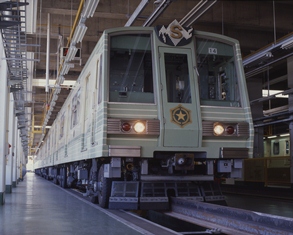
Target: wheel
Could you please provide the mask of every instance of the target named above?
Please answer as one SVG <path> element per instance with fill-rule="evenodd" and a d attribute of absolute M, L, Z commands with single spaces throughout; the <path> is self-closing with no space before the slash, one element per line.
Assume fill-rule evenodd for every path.
<path fill-rule="evenodd" d="M 67 169 L 66 167 L 62 167 L 60 170 L 61 180 L 60 186 L 63 188 L 67 188 Z"/>
<path fill-rule="evenodd" d="M 109 199 L 111 192 L 112 179 L 104 177 L 104 165 L 101 165 L 100 169 L 99 167 L 98 178 L 98 185 L 99 183 L 98 190 L 98 201 L 99 205 L 103 208 L 108 208 L 109 200 Z"/>

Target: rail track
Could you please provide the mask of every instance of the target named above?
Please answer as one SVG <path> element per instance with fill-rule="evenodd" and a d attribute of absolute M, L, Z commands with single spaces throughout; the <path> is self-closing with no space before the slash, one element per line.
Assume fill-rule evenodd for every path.
<path fill-rule="evenodd" d="M 88 203 L 100 210 L 103 210 L 106 214 L 111 216 L 133 228 L 143 234 L 152 235 L 152 234 L 169 235 L 173 234 L 182 235 L 218 234 L 245 235 L 261 234 L 266 235 L 293 235 L 293 218 L 277 216 L 235 208 L 193 200 L 171 197 L 171 211 L 165 211 L 150 212 L 140 211 L 106 210 L 101 208 L 97 205 L 91 203 L 82 196 L 82 194 L 74 190 L 64 190 Z M 180 229 L 172 229 L 172 220 L 174 226 L 174 220 L 170 219 L 171 218 L 176 219 L 176 221 L 184 225 L 179 225 Z M 153 213 L 160 214 L 160 218 L 150 219 L 150 214 Z M 188 229 L 187 230 L 184 224 L 185 223 L 189 224 Z M 159 220 L 167 222 L 163 224 Z"/>
<path fill-rule="evenodd" d="M 203 226 L 216 232 L 220 232 L 223 234 L 240 235 L 245 234 L 284 235 L 293 235 L 293 219 L 285 217 L 277 216 L 235 208 L 196 201 L 177 198 L 172 198 L 171 211 L 164 214 Z"/>

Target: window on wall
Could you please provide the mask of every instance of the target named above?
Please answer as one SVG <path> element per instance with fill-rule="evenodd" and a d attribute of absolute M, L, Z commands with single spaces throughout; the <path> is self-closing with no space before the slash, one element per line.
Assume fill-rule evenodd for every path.
<path fill-rule="evenodd" d="M 201 105 L 226 106 L 240 107 L 240 100 L 238 83 L 238 79 L 235 66 L 234 59 L 234 51 L 233 46 L 220 42 L 208 39 L 199 38 L 196 40 L 197 58 L 197 69 L 199 78 L 200 94 Z"/>
<path fill-rule="evenodd" d="M 80 96 L 81 90 L 80 88 L 74 96 L 72 100 L 72 110 L 71 114 L 72 112 L 71 119 L 71 128 L 72 128 L 76 125 L 77 125 L 79 121 L 80 111 Z"/>
<path fill-rule="evenodd" d="M 154 103 L 153 82 L 152 64 L 151 45 L 151 39 L 149 34 L 140 34 L 138 35 L 126 35 L 112 36 L 110 40 L 110 67 L 109 96 L 109 102 L 149 103 Z"/>

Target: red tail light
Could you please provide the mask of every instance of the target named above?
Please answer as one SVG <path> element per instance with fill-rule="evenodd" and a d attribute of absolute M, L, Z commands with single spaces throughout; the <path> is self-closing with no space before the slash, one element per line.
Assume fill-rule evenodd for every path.
<path fill-rule="evenodd" d="M 235 130 L 233 126 L 229 126 L 227 127 L 226 128 L 226 133 L 230 135 L 234 134 Z"/>
<path fill-rule="evenodd" d="M 131 130 L 131 125 L 130 124 L 125 122 L 125 123 L 122 124 L 122 130 L 126 132 L 127 132 Z"/>

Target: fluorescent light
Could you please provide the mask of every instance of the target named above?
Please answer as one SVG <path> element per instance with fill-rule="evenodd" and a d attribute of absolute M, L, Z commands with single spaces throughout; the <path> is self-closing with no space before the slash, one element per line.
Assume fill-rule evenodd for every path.
<path fill-rule="evenodd" d="M 60 72 L 61 75 L 64 75 L 68 73 L 70 68 L 74 68 L 74 64 L 70 63 L 67 63 L 65 62 L 62 67 L 61 71 Z"/>
<path fill-rule="evenodd" d="M 82 23 L 80 23 L 76 28 L 73 36 L 71 40 L 71 41 L 76 43 L 81 42 L 85 34 L 88 27 L 87 27 Z"/>
<path fill-rule="evenodd" d="M 61 69 L 60 74 L 63 75 L 67 74 L 68 73 L 69 68 L 68 67 L 67 64 L 64 63 Z M 68 69 L 68 70 L 66 69 L 68 68 Z M 67 73 L 65 72 L 67 71 Z"/>
<path fill-rule="evenodd" d="M 56 94 L 55 96 L 53 96 L 52 100 L 55 101 L 59 98 L 58 97 Z"/>
<path fill-rule="evenodd" d="M 58 98 L 57 94 L 54 93 L 53 97 L 52 98 L 53 101 L 56 101 Z"/>
<path fill-rule="evenodd" d="M 281 49 L 287 49 L 285 50 L 289 49 L 293 47 L 293 39 L 289 40 L 289 41 L 284 43 L 281 45 Z"/>
<path fill-rule="evenodd" d="M 288 95 L 285 95 L 281 94 L 285 91 L 283 90 L 268 90 L 270 91 L 266 90 L 262 90 L 262 95 L 263 97 L 267 97 L 270 96 L 275 95 L 276 98 L 288 98 Z"/>
<path fill-rule="evenodd" d="M 271 49 L 268 49 L 268 50 L 256 53 L 243 60 L 243 64 L 244 66 L 249 64 L 258 60 L 263 60 L 268 59 L 272 57 L 273 57 L 273 55 L 271 51 L 268 51 Z"/>
<path fill-rule="evenodd" d="M 61 89 L 61 87 L 59 86 L 55 88 L 55 93 L 58 94 L 60 93 Z"/>
<path fill-rule="evenodd" d="M 269 139 L 278 137 L 275 135 L 273 136 L 268 136 Z"/>
<path fill-rule="evenodd" d="M 83 16 L 87 18 L 89 18 L 91 16 L 92 18 L 99 2 L 99 0 L 87 0 L 83 8 L 82 15 Z"/>
<path fill-rule="evenodd" d="M 291 135 L 288 133 L 284 134 L 281 134 L 280 137 L 285 137 Z"/>
<path fill-rule="evenodd" d="M 79 49 L 74 46 L 70 46 L 72 47 L 69 47 L 68 52 L 65 58 L 65 61 L 70 61 L 74 59 L 77 51 Z"/>
<path fill-rule="evenodd" d="M 60 75 L 58 81 L 59 86 L 60 85 L 64 82 L 65 78 L 64 76 Z"/>

